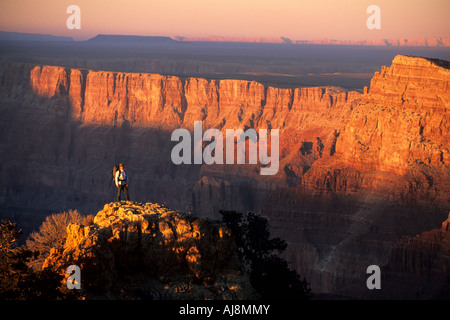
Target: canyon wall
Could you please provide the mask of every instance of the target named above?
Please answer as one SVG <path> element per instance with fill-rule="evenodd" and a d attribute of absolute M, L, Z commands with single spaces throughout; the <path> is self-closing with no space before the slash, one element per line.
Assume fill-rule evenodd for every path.
<path fill-rule="evenodd" d="M 110 167 L 118 162 L 125 162 L 131 178 L 130 189 L 133 199 L 166 202 L 177 209 L 191 210 L 201 215 L 216 216 L 219 209 L 259 210 L 260 201 L 269 191 L 282 186 L 296 185 L 315 160 L 325 154 L 333 154 L 337 135 L 342 124 L 361 94 L 341 91 L 334 88 L 305 88 L 285 89 L 267 86 L 255 82 L 236 80 L 210 80 L 199 78 L 183 78 L 153 74 L 109 72 L 67 68 L 54 66 L 32 66 L 20 65 L 7 65 L 3 74 L 1 92 L 3 99 L 3 135 L 10 138 L 1 142 L 1 147 L 7 156 L 0 170 L 8 177 L 2 181 L 1 194 L 4 203 L 13 206 L 40 206 L 52 208 L 81 207 L 82 210 L 91 210 L 114 197 L 113 187 L 108 188 Z M 277 175 L 261 177 L 259 165 L 174 165 L 169 155 L 175 143 L 170 138 L 172 131 L 177 128 L 193 129 L 194 121 L 202 121 L 204 130 L 209 128 L 228 129 L 280 129 L 280 169 Z"/>
<path fill-rule="evenodd" d="M 336 113 L 343 113 L 341 109 L 345 108 L 347 103 L 359 98 L 360 94 L 353 92 L 341 92 L 332 88 L 305 88 L 285 89 L 266 86 L 258 82 L 237 80 L 210 80 L 199 78 L 183 78 L 155 74 L 125 73 L 72 69 L 50 66 L 36 66 L 31 69 L 29 80 L 32 92 L 41 97 L 68 100 L 72 113 L 72 118 L 85 125 L 120 126 L 127 120 L 133 127 L 149 126 L 167 129 L 182 127 L 192 129 L 193 121 L 203 121 L 205 128 L 240 128 L 251 127 L 257 129 L 271 127 L 283 130 L 296 129 L 301 121 L 311 112 L 319 113 L 324 122 L 342 122 L 342 118 L 335 118 Z M 317 124 L 313 125 L 306 123 L 304 127 L 321 128 Z"/>
<path fill-rule="evenodd" d="M 426 231 L 413 237 L 405 237 L 399 240 L 394 246 L 390 252 L 386 266 L 387 274 L 384 283 L 393 292 L 392 297 L 408 297 L 413 299 L 419 296 L 424 296 L 429 299 L 449 300 L 450 295 L 450 213 L 449 216 L 442 224 L 441 228 Z M 402 286 L 398 286 L 398 280 L 396 281 L 400 277 Z"/>
<path fill-rule="evenodd" d="M 441 205 L 446 209 L 450 204 L 447 192 L 450 188 L 450 150 L 448 142 L 450 138 L 450 105 L 449 82 L 450 72 L 448 63 L 428 59 L 397 56 L 390 67 L 383 67 L 380 73 L 375 73 L 369 91 L 360 101 L 357 108 L 353 110 L 336 143 L 336 152 L 333 160 L 321 159 L 305 177 L 303 184 L 305 188 L 321 191 L 338 193 L 342 192 L 368 190 L 390 195 L 393 200 L 400 202 L 422 201 L 429 204 L 432 199 L 436 205 Z M 344 176 L 351 171 L 349 179 Z M 346 170 L 338 170 L 344 166 Z"/>
<path fill-rule="evenodd" d="M 272 232 L 288 241 L 287 259 L 310 282 L 312 291 L 348 297 L 372 297 L 365 286 L 366 268 L 370 264 L 387 265 L 392 247 L 404 236 L 412 236 L 437 227 L 447 215 L 450 204 L 450 157 L 449 68 L 446 62 L 431 59 L 397 56 L 390 67 L 385 67 L 373 77 L 370 87 L 364 94 L 333 88 L 278 88 L 251 81 L 186 78 L 154 74 L 113 72 L 59 67 L 12 64 L 4 68 L 0 90 L 2 101 L 1 134 L 0 199 L 3 206 L 58 210 L 77 208 L 86 213 L 97 212 L 104 203 L 114 200 L 114 187 L 110 185 L 110 172 L 114 164 L 123 161 L 130 176 L 131 200 L 164 203 L 178 210 L 191 211 L 197 215 L 218 218 L 217 209 L 260 212 L 269 218 Z M 272 176 L 260 176 L 260 165 L 173 165 L 170 154 L 175 143 L 169 138 L 175 128 L 193 129 L 194 121 L 203 121 L 203 129 L 280 129 L 280 165 L 278 173 Z"/>
<path fill-rule="evenodd" d="M 370 297 L 364 281 L 366 267 L 372 264 L 387 265 L 391 247 L 403 236 L 412 236 L 437 227 L 446 216 L 449 207 L 450 173 L 449 143 L 450 133 L 450 97 L 449 88 L 450 72 L 448 63 L 431 59 L 397 56 L 390 67 L 385 67 L 373 77 L 370 88 L 353 109 L 338 137 L 335 154 L 331 157 L 323 157 L 315 161 L 296 188 L 290 188 L 274 193 L 263 208 L 264 213 L 271 217 L 277 227 L 277 234 L 283 234 L 291 241 L 289 258 L 312 282 L 312 288 L 344 296 L 357 293 L 363 297 Z M 359 278 L 359 289 L 355 289 L 355 281 Z M 381 297 L 372 293 L 373 297 Z"/>

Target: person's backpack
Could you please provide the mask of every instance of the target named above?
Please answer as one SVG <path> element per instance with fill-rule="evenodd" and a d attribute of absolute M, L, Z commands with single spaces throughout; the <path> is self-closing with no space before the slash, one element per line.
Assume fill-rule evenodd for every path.
<path fill-rule="evenodd" d="M 119 165 L 115 165 L 113 168 L 112 173 L 112 177 L 110 181 L 110 186 L 113 181 L 115 184 L 115 180 L 116 172 L 119 171 Z"/>

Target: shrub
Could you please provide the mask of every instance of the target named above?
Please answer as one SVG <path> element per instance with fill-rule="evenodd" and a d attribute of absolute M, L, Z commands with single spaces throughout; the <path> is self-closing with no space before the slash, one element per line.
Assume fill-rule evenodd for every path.
<path fill-rule="evenodd" d="M 58 287 L 60 280 L 56 274 L 42 271 L 35 272 L 27 266 L 27 264 L 33 253 L 24 246 L 16 246 L 16 242 L 19 238 L 21 234 L 21 230 L 17 230 L 17 224 L 3 219 L 0 225 L 0 300 L 7 299 L 55 299 L 58 295 Z"/>
<path fill-rule="evenodd" d="M 76 210 L 68 210 L 70 211 L 53 214 L 45 219 L 37 232 L 32 232 L 26 242 L 27 247 L 31 250 L 36 251 L 40 254 L 30 262 L 30 266 L 35 269 L 40 269 L 44 261 L 48 256 L 52 248 L 59 250 L 63 249 L 67 234 L 66 229 L 68 225 L 72 223 L 88 225 L 88 224 L 92 224 L 92 216 L 83 216 Z"/>

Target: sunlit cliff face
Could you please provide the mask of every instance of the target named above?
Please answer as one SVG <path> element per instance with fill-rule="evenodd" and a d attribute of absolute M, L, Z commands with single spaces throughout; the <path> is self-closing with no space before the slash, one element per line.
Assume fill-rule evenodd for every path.
<path fill-rule="evenodd" d="M 448 214 L 450 182 L 449 157 L 450 126 L 448 65 L 428 59 L 397 56 L 390 67 L 384 67 L 374 75 L 370 88 L 365 93 L 345 92 L 335 88 L 306 88 L 284 89 L 266 86 L 256 82 L 233 80 L 215 80 L 70 69 L 46 66 L 34 68 L 24 76 L 14 70 L 5 75 L 18 83 L 5 81 L 1 92 L 10 92 L 15 104 L 3 113 L 15 121 L 4 122 L 2 129 L 11 139 L 3 139 L 4 149 L 9 156 L 2 164 L 2 195 L 14 195 L 22 201 L 38 201 L 41 206 L 67 201 L 74 207 L 109 198 L 105 190 L 105 176 L 117 154 L 128 157 L 127 168 L 134 167 L 138 173 L 130 186 L 134 196 L 144 199 L 178 200 L 179 207 L 188 208 L 193 204 L 195 211 L 211 216 L 220 208 L 248 210 L 242 203 L 252 203 L 252 210 L 264 210 L 282 238 L 289 237 L 291 252 L 295 266 L 319 291 L 330 292 L 353 280 L 355 275 L 374 261 L 386 261 L 389 248 L 398 238 L 432 229 Z M 250 166 L 219 166 L 175 167 L 170 160 L 170 131 L 176 128 L 191 129 L 195 121 L 202 121 L 204 129 L 280 128 L 280 169 L 277 177 L 263 178 Z M 187 265 L 199 260 L 197 251 L 181 245 L 170 251 L 186 253 Z M 32 96 L 23 84 L 31 79 Z M 156 126 L 166 133 L 144 130 Z M 163 224 L 160 229 L 170 235 L 172 231 Z M 28 103 L 18 103 L 23 96 Z M 45 126 L 36 122 L 45 119 Z M 43 186 L 48 194 L 42 196 Z M 39 163 L 41 170 L 34 170 Z"/>
<path fill-rule="evenodd" d="M 210 80 L 199 78 L 182 78 L 152 74 L 126 73 L 72 69 L 52 66 L 34 67 L 30 74 L 30 85 L 34 93 L 45 98 L 65 101 L 70 107 L 72 118 L 84 125 L 91 125 L 115 127 L 125 126 L 133 128 L 156 127 L 172 130 L 179 128 L 193 129 L 194 121 L 202 121 L 204 129 L 216 128 L 220 130 L 246 128 L 280 130 L 280 168 L 278 176 L 293 183 L 299 183 L 307 171 L 303 184 L 319 187 L 316 177 L 323 176 L 318 171 L 334 162 L 360 172 L 372 172 L 373 177 L 354 185 L 354 190 L 360 187 L 383 189 L 384 185 L 397 183 L 382 177 L 386 173 L 401 179 L 418 181 L 413 189 L 446 188 L 445 180 L 448 175 L 450 156 L 448 145 L 450 135 L 449 114 L 449 67 L 430 59 L 401 56 L 397 56 L 390 67 L 385 67 L 374 75 L 369 91 L 364 94 L 319 88 L 306 88 L 284 89 L 267 86 L 256 82 L 236 80 Z M 339 188 L 345 192 L 347 186 L 332 186 L 340 179 L 330 179 L 328 190 Z M 205 172 L 217 170 L 217 167 L 201 169 Z M 334 160 L 327 160 L 332 155 Z"/>
<path fill-rule="evenodd" d="M 199 78 L 183 78 L 141 73 L 122 73 L 74 69 L 50 66 L 36 67 L 31 70 L 30 83 L 33 93 L 44 98 L 57 100 L 68 105 L 72 119 L 84 125 L 105 127 L 156 128 L 170 132 L 181 128 L 193 131 L 195 123 L 201 122 L 204 130 L 215 128 L 221 131 L 224 138 L 227 130 L 279 130 L 279 150 L 282 163 L 278 176 L 284 176 L 286 167 L 295 175 L 303 173 L 302 165 L 294 163 L 300 152 L 309 154 L 316 150 L 314 158 L 333 153 L 336 136 L 342 122 L 348 115 L 354 102 L 362 96 L 356 92 L 344 92 L 331 88 L 305 88 L 285 89 L 266 86 L 258 82 L 237 80 L 210 80 Z M 309 148 L 308 143 L 315 146 Z"/>
<path fill-rule="evenodd" d="M 402 175 L 419 163 L 432 166 L 441 167 L 450 165 L 450 153 L 448 147 L 448 143 L 450 135 L 450 121 L 449 117 L 450 99 L 449 83 L 450 79 L 450 70 L 431 60 L 402 56 L 397 56 L 390 67 L 383 67 L 380 73 L 376 72 L 372 79 L 369 94 L 362 99 L 359 107 L 353 111 L 349 121 L 345 127 L 336 147 L 338 153 L 342 154 L 345 160 L 361 167 L 368 166 L 374 170 L 395 172 Z"/>
<path fill-rule="evenodd" d="M 324 174 L 319 171 L 332 172 L 340 167 L 353 170 L 354 177 L 344 178 L 345 172 L 336 173 L 330 178 L 329 190 L 340 191 L 364 189 L 381 190 L 400 200 L 402 192 L 407 193 L 411 191 L 419 193 L 424 192 L 424 196 L 429 200 L 439 198 L 447 203 L 443 194 L 450 188 L 448 181 L 450 173 L 450 154 L 448 142 L 450 138 L 450 93 L 448 89 L 450 84 L 450 71 L 445 63 L 421 58 L 397 56 L 390 67 L 383 67 L 380 73 L 375 73 L 368 93 L 363 96 L 356 107 L 352 111 L 340 134 L 336 144 L 335 159 L 322 159 L 316 163 L 308 173 L 304 182 L 309 185 L 319 187 L 320 181 Z M 394 193 L 388 192 L 389 188 Z M 414 197 L 419 198 L 417 193 Z"/>
<path fill-rule="evenodd" d="M 71 104 L 76 119 L 81 119 L 83 123 L 113 126 L 128 121 L 132 126 L 158 125 L 172 128 L 181 127 L 192 129 L 195 121 L 203 121 L 206 128 L 242 128 L 251 127 L 255 129 L 266 128 L 291 129 L 298 128 L 298 121 L 302 118 L 302 113 L 327 109 L 332 112 L 361 95 L 355 92 L 340 92 L 336 90 L 317 88 L 305 88 L 285 89 L 266 86 L 258 82 L 239 80 L 210 80 L 199 78 L 184 78 L 142 73 L 123 73 L 74 69 L 50 66 L 35 66 L 30 73 L 30 82 L 33 92 L 46 98 L 57 97 L 66 98 Z"/>

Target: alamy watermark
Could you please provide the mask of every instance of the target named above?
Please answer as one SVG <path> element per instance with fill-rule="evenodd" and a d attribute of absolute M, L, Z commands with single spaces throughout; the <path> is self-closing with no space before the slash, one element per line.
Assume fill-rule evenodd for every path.
<path fill-rule="evenodd" d="M 79 6 L 72 4 L 67 7 L 66 13 L 71 15 L 66 19 L 66 25 L 69 30 L 77 29 L 81 29 L 81 10 Z M 381 8 L 377 5 L 369 5 L 366 10 L 366 14 L 371 14 L 366 21 L 367 28 L 371 30 L 376 29 L 381 29 Z"/>
<path fill-rule="evenodd" d="M 368 274 L 372 274 L 367 278 L 366 285 L 369 290 L 377 289 L 381 289 L 381 271 L 379 266 L 377 265 L 371 265 L 367 267 L 366 272 Z"/>
<path fill-rule="evenodd" d="M 66 23 L 66 25 L 69 30 L 77 29 L 81 29 L 81 10 L 79 6 L 75 5 L 69 5 L 66 10 L 66 13 L 71 15 L 67 18 Z"/>
<path fill-rule="evenodd" d="M 371 14 L 366 21 L 366 24 L 367 28 L 371 30 L 376 29 L 381 29 L 381 10 L 379 6 L 375 5 L 369 5 L 371 6 L 367 7 L 366 12 L 367 14 Z"/>
<path fill-rule="evenodd" d="M 69 276 L 66 281 L 67 288 L 71 290 L 74 289 L 81 289 L 81 271 L 79 266 L 75 265 L 71 265 L 66 269 L 66 273 L 70 275 Z"/>
<path fill-rule="evenodd" d="M 250 128 L 244 131 L 243 129 L 226 129 L 225 140 L 226 149 L 224 150 L 222 131 L 214 128 L 206 130 L 203 134 L 202 125 L 202 121 L 194 121 L 193 140 L 190 132 L 185 128 L 176 129 L 172 132 L 171 141 L 180 141 L 173 148 L 171 154 L 171 159 L 174 164 L 192 164 L 192 145 L 193 147 L 193 164 L 224 164 L 224 151 L 226 152 L 225 160 L 225 164 L 246 164 L 246 145 L 248 145 L 248 164 L 258 164 L 258 158 L 261 165 L 260 175 L 273 175 L 277 173 L 279 169 L 279 129 L 270 129 L 270 144 L 268 142 L 268 129 L 259 129 L 259 133 L 254 129 Z M 203 142 L 211 142 L 203 148 Z M 235 159 L 235 146 L 236 148 L 236 162 Z M 270 145 L 270 155 L 268 151 Z"/>

